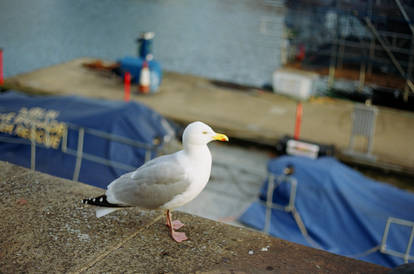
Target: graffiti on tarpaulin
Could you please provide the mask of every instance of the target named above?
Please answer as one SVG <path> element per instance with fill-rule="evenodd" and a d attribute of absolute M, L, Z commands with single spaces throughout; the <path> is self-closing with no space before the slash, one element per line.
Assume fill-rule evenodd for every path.
<path fill-rule="evenodd" d="M 4 133 L 35 141 L 36 143 L 57 149 L 64 135 L 67 131 L 67 124 L 63 122 L 56 120 L 59 115 L 59 111 L 51 109 L 47 109 L 39 107 L 34 107 L 30 108 L 22 107 L 17 113 L 15 112 L 0 113 L 0 133 Z"/>

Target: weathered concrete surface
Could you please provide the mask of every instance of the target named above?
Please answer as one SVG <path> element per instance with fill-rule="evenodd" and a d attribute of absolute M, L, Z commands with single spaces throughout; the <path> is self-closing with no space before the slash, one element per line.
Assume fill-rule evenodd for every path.
<path fill-rule="evenodd" d="M 131 214 L 122 213 L 102 219 L 93 218 L 93 212 L 84 208 L 80 202 L 81 198 L 100 194 L 102 190 L 82 184 L 75 183 L 12 165 L 0 161 L 0 199 L 2 206 L 0 210 L 1 219 L 0 232 L 0 272 L 7 273 L 32 272 L 42 272 L 53 273 L 74 270 L 80 265 L 86 263 L 95 257 L 108 247 L 115 244 L 154 219 L 158 212 L 135 212 Z"/>
<path fill-rule="evenodd" d="M 254 90 L 248 92 L 222 88 L 215 86 L 209 80 L 198 77 L 165 72 L 160 92 L 154 95 L 145 96 L 133 92 L 131 99 L 139 101 L 151 107 L 165 116 L 183 124 L 196 120 L 201 120 L 224 132 L 230 136 L 261 143 L 274 145 L 277 139 L 286 134 L 293 134 L 296 108 L 296 101 L 283 96 Z M 3 87 L 37 93 L 66 95 L 73 94 L 90 97 L 123 100 L 123 84 L 119 78 L 92 71 L 82 67 L 82 63 L 89 62 L 91 58 L 81 58 L 62 64 L 6 79 Z M 377 156 L 379 161 L 403 167 L 414 172 L 414 144 L 412 140 L 414 133 L 414 113 L 398 111 L 383 107 L 379 107 L 373 152 Z M 303 103 L 304 116 L 302 120 L 301 137 L 305 139 L 328 144 L 335 144 L 340 150 L 347 147 L 351 131 L 351 113 L 353 109 L 353 104 L 347 101 L 330 99 L 322 99 Z M 133 91 L 138 89 L 132 87 Z"/>
<path fill-rule="evenodd" d="M 180 244 L 171 241 L 160 211 L 148 212 L 132 209 L 120 211 L 100 219 L 95 218 L 93 209 L 80 203 L 80 199 L 102 193 L 101 189 L 36 172 L 4 162 L 0 162 L 0 201 L 3 205 L 0 209 L 1 218 L 0 233 L 0 271 L 4 273 L 37 272 L 54 273 L 58 272 L 91 273 L 113 272 L 120 273 L 206 272 L 225 273 L 233 272 L 246 273 L 311 273 L 315 272 L 332 273 L 385 273 L 387 268 L 317 250 L 274 238 L 242 228 L 238 228 L 182 213 L 174 213 L 187 225 L 180 230 L 187 232 L 190 240 Z"/>

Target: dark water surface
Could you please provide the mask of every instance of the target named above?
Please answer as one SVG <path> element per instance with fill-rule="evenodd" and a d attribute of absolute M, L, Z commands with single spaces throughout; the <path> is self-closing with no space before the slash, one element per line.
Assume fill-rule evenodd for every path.
<path fill-rule="evenodd" d="M 104 0 L 83 1 L 79 0 L 68 1 L 60 0 L 0 0 L 0 45 L 4 50 L 4 72 L 6 77 L 63 62 L 79 57 L 87 56 L 113 60 L 126 55 L 136 55 L 137 48 L 135 41 L 141 31 L 154 31 L 156 35 L 154 43 L 155 58 L 161 62 L 164 69 L 204 76 L 210 78 L 235 82 L 243 84 L 262 85 L 271 80 L 271 73 L 280 65 L 280 40 L 283 21 L 282 1 L 226 0 L 197 0 L 159 1 L 125 0 L 116 1 Z"/>

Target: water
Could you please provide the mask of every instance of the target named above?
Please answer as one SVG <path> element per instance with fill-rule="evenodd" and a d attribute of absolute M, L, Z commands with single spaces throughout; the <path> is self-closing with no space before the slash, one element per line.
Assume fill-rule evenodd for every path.
<path fill-rule="evenodd" d="M 99 0 L 101 1 L 20 0 L 10 1 L 0 0 L 0 47 L 4 48 L 4 65 L 6 77 L 86 56 L 112 60 L 128 55 L 137 55 L 137 49 L 135 41 L 141 31 L 152 31 L 156 33 L 154 44 L 155 58 L 168 70 L 198 75 L 214 79 L 259 86 L 271 80 L 271 74 L 280 64 L 280 37 L 284 18 L 280 6 L 281 1 L 214 0 L 142 1 L 137 0 L 123 1 Z M 213 152 L 222 156 L 216 159 L 213 169 L 211 183 L 201 197 L 182 210 L 214 219 L 237 216 L 255 199 L 266 173 L 265 169 L 268 158 L 267 154 L 253 152 L 245 148 L 221 147 Z M 238 167 L 228 166 L 229 163 L 238 165 L 248 170 L 260 170 L 249 174 Z M 219 158 L 227 159 L 224 166 L 216 163 Z M 213 204 L 206 208 L 205 203 Z"/>
<path fill-rule="evenodd" d="M 86 56 L 115 60 L 126 55 L 137 55 L 137 47 L 135 40 L 141 31 L 154 31 L 156 35 L 154 42 L 155 58 L 160 61 L 166 70 L 203 76 L 209 78 L 245 84 L 260 86 L 271 81 L 271 74 L 280 64 L 280 48 L 283 22 L 284 18 L 281 0 L 274 1 L 234 0 L 195 0 L 161 1 L 127 0 L 119 1 L 101 0 L 89 1 L 75 0 L 71 1 L 53 0 L 16 0 L 12 1 L 0 0 L 0 45 L 4 50 L 4 72 L 6 77 Z"/>

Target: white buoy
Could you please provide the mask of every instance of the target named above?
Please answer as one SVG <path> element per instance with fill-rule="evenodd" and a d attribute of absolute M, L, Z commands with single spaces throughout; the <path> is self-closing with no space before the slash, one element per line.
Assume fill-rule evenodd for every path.
<path fill-rule="evenodd" d="M 149 93 L 150 89 L 150 72 L 147 61 L 144 61 L 140 74 L 139 85 L 139 91 L 142 93 Z"/>

